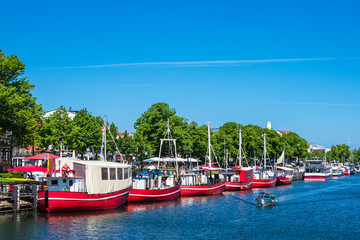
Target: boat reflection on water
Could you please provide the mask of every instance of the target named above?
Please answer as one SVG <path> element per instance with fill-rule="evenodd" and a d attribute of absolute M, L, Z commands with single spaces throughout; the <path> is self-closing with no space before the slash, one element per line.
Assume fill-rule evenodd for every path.
<path fill-rule="evenodd" d="M 224 197 L 222 193 L 221 195 L 217 195 L 203 196 L 183 196 L 179 198 L 179 200 L 181 203 L 181 205 L 186 206 L 191 205 L 195 205 L 199 203 L 204 203 L 208 201 Z"/>
<path fill-rule="evenodd" d="M 82 218 L 86 218 L 94 216 L 94 217 L 104 215 L 108 215 L 121 214 L 125 212 L 125 206 L 124 208 L 123 206 L 118 208 L 109 210 L 101 210 L 97 211 L 81 212 L 82 213 L 77 212 L 73 212 L 55 213 L 50 213 L 42 212 L 38 213 L 39 218 L 49 219 L 53 219 L 59 221 L 63 220 Z"/>
<path fill-rule="evenodd" d="M 126 212 L 133 212 L 144 211 L 148 210 L 161 208 L 168 207 L 172 207 L 177 206 L 181 204 L 179 200 L 178 199 L 174 199 L 176 200 L 158 202 L 152 203 L 130 203 L 126 205 L 125 204 L 125 208 Z"/>
<path fill-rule="evenodd" d="M 126 205 L 125 204 L 125 208 L 126 212 L 133 212 L 144 211 L 154 209 L 170 207 L 180 206 L 188 206 L 195 205 L 200 203 L 204 203 L 212 199 L 215 199 L 223 197 L 225 197 L 221 195 L 214 195 L 210 196 L 183 196 L 178 199 L 170 201 L 166 201 L 154 203 L 130 203 Z"/>

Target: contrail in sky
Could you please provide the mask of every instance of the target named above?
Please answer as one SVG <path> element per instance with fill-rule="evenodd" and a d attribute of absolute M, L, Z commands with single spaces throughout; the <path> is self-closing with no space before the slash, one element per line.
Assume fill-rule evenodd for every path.
<path fill-rule="evenodd" d="M 250 104 L 266 104 L 291 105 L 311 105 L 330 106 L 350 106 L 359 107 L 360 105 L 360 104 L 344 103 L 333 103 L 317 102 L 319 103 L 313 102 L 276 102 L 258 101 L 241 101 L 237 103 Z"/>
<path fill-rule="evenodd" d="M 240 64 L 263 63 L 271 63 L 290 62 L 311 61 L 334 60 L 337 58 L 296 58 L 294 59 L 273 59 L 251 60 L 230 60 L 208 61 L 195 61 L 173 62 L 154 62 L 132 63 L 106 64 L 102 65 L 77 66 L 54 67 L 40 68 L 37 69 L 75 69 L 98 68 L 121 67 L 134 67 L 139 66 L 137 67 L 148 66 L 161 66 L 184 67 L 204 67 L 215 66 L 219 67 L 226 66 L 236 66 Z"/>

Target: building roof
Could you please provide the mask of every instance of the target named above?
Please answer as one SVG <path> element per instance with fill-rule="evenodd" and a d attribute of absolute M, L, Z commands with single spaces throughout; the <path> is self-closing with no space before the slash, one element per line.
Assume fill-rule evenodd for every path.
<path fill-rule="evenodd" d="M 277 133 L 279 133 L 281 135 L 285 135 L 290 133 L 292 132 L 287 130 L 283 131 L 284 130 L 278 130 Z"/>

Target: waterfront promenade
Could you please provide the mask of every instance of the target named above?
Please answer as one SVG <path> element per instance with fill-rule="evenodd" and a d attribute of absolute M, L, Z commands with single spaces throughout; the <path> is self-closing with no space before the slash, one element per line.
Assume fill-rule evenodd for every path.
<path fill-rule="evenodd" d="M 222 195 L 209 197 L 182 197 L 178 200 L 163 203 L 130 205 L 117 210 L 88 213 L 60 214 L 48 214 L 29 212 L 0 215 L 0 239 L 43 239 L 51 237 L 53 239 L 192 239 L 357 239 L 360 234 L 360 218 L 358 212 L 360 205 L 360 175 L 356 175 L 323 182 L 295 182 L 291 185 L 267 189 L 276 195 L 279 202 L 275 207 L 259 208 L 255 206 L 254 198 L 261 189 L 241 192 L 226 192 Z"/>

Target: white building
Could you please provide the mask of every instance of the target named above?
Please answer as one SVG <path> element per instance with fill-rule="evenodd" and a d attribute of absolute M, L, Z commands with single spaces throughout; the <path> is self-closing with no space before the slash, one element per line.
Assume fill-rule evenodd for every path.
<path fill-rule="evenodd" d="M 266 128 L 269 130 L 272 130 L 271 122 L 269 121 L 268 120 Z"/>
<path fill-rule="evenodd" d="M 71 106 L 69 109 L 70 110 L 66 110 L 68 113 L 68 115 L 71 119 L 72 121 L 76 115 L 79 111 L 76 111 L 72 110 Z M 51 115 L 56 111 L 59 109 L 54 109 L 56 110 L 52 110 L 44 113 L 43 116 L 44 118 L 45 116 L 45 118 L 50 116 Z"/>
<path fill-rule="evenodd" d="M 310 153 L 314 151 L 323 152 L 323 151 L 328 152 L 332 149 L 331 148 L 327 148 L 323 146 L 317 145 L 313 145 L 313 143 L 308 143 L 309 146 L 308 151 Z"/>

